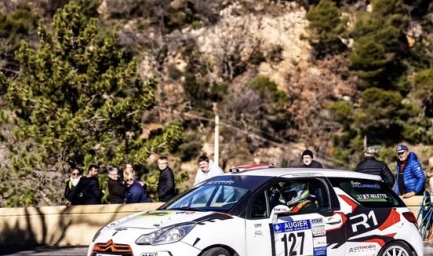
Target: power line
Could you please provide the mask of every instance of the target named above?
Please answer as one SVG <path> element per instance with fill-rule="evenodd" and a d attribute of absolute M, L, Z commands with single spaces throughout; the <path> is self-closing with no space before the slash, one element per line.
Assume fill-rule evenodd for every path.
<path fill-rule="evenodd" d="M 261 141 L 266 142 L 274 146 L 283 148 L 287 148 L 288 144 L 291 144 L 291 149 L 295 149 L 301 151 L 306 149 L 283 139 L 271 140 L 260 135 L 250 131 L 247 131 L 223 120 L 231 120 L 229 119 L 225 119 L 220 117 L 219 121 L 220 125 L 224 125 L 226 127 L 234 130 L 240 133 Z M 154 108 L 168 112 L 172 112 L 179 116 L 184 116 L 192 118 L 199 120 L 209 121 L 210 122 L 214 122 L 213 119 L 189 113 L 181 113 L 180 111 L 159 107 Z M 328 156 L 319 152 L 315 152 L 316 157 L 317 156 L 328 165 L 331 165 L 332 161 Z M 277 138 L 272 135 L 262 131 L 256 128 L 250 127 L 257 131 L 259 131 L 268 136 L 275 139 Z M 202 111 L 214 115 L 214 113 L 207 110 Z M 343 162 L 339 161 L 340 164 L 344 164 Z M 189 108 L 192 109 L 194 108 Z"/>

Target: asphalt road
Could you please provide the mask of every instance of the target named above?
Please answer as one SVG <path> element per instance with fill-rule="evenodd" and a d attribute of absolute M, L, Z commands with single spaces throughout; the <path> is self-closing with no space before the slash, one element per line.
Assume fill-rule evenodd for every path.
<path fill-rule="evenodd" d="M 31 250 L 15 251 L 14 252 L 12 248 L 9 252 L 4 252 L 0 251 L 0 255 L 28 256 L 31 255 L 43 256 L 47 255 L 60 256 L 86 256 L 87 252 L 87 247 L 83 247 L 63 248 L 52 248 L 38 247 L 40 248 L 35 248 Z"/>
<path fill-rule="evenodd" d="M 12 252 L 4 254 L 0 251 L 0 255 L 4 255 L 25 256 L 33 255 L 42 256 L 48 255 L 59 256 L 85 256 L 87 252 L 87 247 L 76 247 L 72 248 L 36 248 L 32 250 L 28 250 L 22 251 Z M 433 256 L 433 244 L 425 244 L 424 256 Z"/>

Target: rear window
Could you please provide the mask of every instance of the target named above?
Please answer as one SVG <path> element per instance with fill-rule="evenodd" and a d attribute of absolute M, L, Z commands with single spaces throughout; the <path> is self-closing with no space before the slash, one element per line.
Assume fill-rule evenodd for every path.
<path fill-rule="evenodd" d="M 330 181 L 333 187 L 337 187 L 341 189 L 352 197 L 356 201 L 360 203 L 361 205 L 372 208 L 393 207 L 404 207 L 406 206 L 402 200 L 383 182 L 365 179 L 341 178 L 329 178 Z"/>

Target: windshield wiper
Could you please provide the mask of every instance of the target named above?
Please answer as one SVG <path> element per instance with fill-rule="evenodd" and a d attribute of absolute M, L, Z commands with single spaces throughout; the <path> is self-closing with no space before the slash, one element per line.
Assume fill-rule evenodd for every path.
<path fill-rule="evenodd" d="M 177 210 L 192 211 L 203 211 L 195 208 L 194 208 L 183 206 L 185 207 L 171 208 L 166 210 Z"/>

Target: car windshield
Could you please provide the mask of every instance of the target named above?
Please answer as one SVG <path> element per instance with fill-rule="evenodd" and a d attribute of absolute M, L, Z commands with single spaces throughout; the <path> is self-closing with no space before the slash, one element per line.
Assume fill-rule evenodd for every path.
<path fill-rule="evenodd" d="M 179 198 L 166 204 L 159 208 L 162 210 L 181 210 L 204 211 L 213 211 L 228 212 L 243 198 L 272 178 L 272 177 L 251 176 L 239 175 L 224 175 L 211 178 L 200 185 L 200 186 L 192 188 L 189 191 Z"/>
<path fill-rule="evenodd" d="M 355 200 L 362 205 L 368 207 L 376 208 L 387 207 L 404 207 L 405 205 L 403 201 L 383 182 L 372 180 L 365 179 L 345 178 L 329 178 L 330 181 L 334 187 L 338 187 L 347 193 Z"/>

